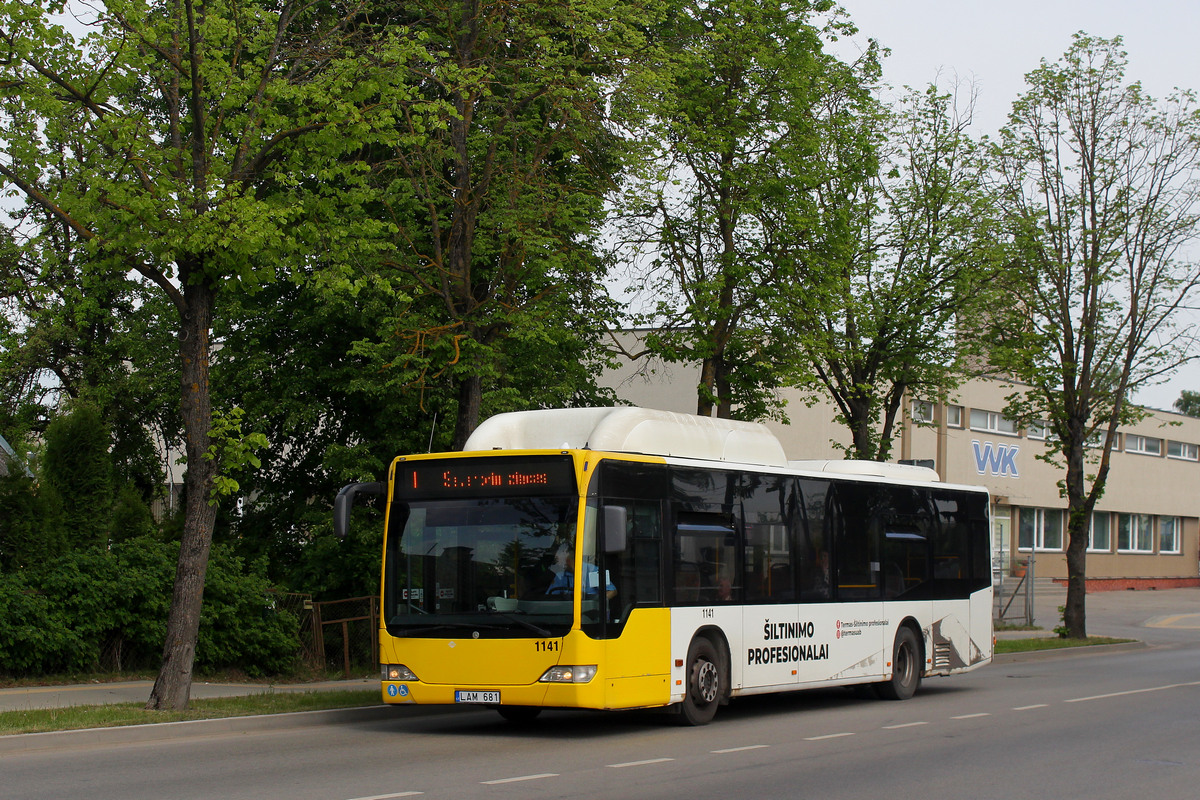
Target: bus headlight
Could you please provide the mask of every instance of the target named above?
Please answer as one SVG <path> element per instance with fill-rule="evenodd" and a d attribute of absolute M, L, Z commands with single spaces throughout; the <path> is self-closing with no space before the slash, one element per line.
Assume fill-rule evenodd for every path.
<path fill-rule="evenodd" d="M 567 683 L 587 683 L 596 675 L 597 665 L 583 665 L 581 666 L 557 666 L 549 668 L 538 681 L 542 682 Z"/>
<path fill-rule="evenodd" d="M 417 676 L 408 668 L 404 665 L 396 664 L 392 665 L 384 664 L 382 667 L 382 680 L 387 681 L 418 681 Z"/>

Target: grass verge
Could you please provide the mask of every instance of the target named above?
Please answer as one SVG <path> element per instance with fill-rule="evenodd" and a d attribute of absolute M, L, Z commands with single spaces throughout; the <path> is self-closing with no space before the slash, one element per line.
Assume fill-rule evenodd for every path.
<path fill-rule="evenodd" d="M 1106 637 L 1090 637 L 1083 639 L 1067 639 L 1056 637 L 1037 637 L 1033 638 L 1009 639 L 997 640 L 995 644 L 995 654 L 1032 652 L 1089 646 L 1119 644 L 1131 642 L 1136 640 Z"/>
<path fill-rule="evenodd" d="M 140 703 L 130 703 L 0 712 L 0 735 L 7 735 L 208 719 L 359 707 L 380 704 L 378 689 L 296 692 L 269 692 L 237 697 L 193 699 L 188 710 L 180 712 L 147 711 Z M 1086 639 L 1065 639 L 1054 637 L 997 640 L 995 648 L 996 654 L 1029 652 L 1088 646 L 1126 643 L 1134 640 L 1103 637 L 1090 637 Z"/>
<path fill-rule="evenodd" d="M 208 719 L 358 707 L 380 704 L 378 689 L 264 693 L 237 697 L 193 699 L 187 711 L 148 711 L 139 703 L 130 703 L 0 712 L 0 735 L 6 735 Z"/>

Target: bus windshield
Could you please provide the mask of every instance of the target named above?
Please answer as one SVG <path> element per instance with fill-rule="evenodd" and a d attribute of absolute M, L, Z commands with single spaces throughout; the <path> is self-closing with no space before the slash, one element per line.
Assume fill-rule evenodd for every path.
<path fill-rule="evenodd" d="M 577 496 L 523 496 L 399 501 L 393 504 L 384 580 L 384 618 L 392 636 L 416 636 L 492 638 L 564 636 L 572 624 L 572 585 L 562 578 L 572 558 L 579 501 Z"/>

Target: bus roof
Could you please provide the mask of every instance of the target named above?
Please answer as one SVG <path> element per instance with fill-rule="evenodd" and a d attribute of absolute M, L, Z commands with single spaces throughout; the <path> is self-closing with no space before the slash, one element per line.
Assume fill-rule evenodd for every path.
<path fill-rule="evenodd" d="M 850 475 L 869 476 L 914 482 L 940 482 L 940 475 L 933 469 L 921 466 L 861 460 L 794 460 L 789 462 L 789 466 L 795 469 L 813 472 L 823 472 Z"/>
<path fill-rule="evenodd" d="M 465 444 L 464 450 L 516 450 L 581 449 L 679 457 L 787 467 L 787 459 L 779 440 L 762 424 L 633 407 L 606 408 L 549 409 L 498 414 L 482 422 Z"/>

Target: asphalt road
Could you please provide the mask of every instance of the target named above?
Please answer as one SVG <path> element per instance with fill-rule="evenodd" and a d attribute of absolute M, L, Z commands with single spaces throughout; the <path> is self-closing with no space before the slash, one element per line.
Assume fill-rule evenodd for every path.
<path fill-rule="evenodd" d="M 513 727 L 486 709 L 421 710 L 381 708 L 275 726 L 173 728 L 147 740 L 122 741 L 118 736 L 28 738 L 29 747 L 0 752 L 0 797 L 8 799 L 87 797 L 91 799 L 287 798 L 291 800 L 358 800 L 362 798 L 866 798 L 1194 798 L 1200 778 L 1200 609 L 1197 591 L 1099 599 L 1094 605 L 1121 603 L 1093 633 L 1138 632 L 1145 647 L 1007 659 L 967 675 L 928 680 L 915 698 L 901 703 L 862 699 L 847 691 L 815 691 L 737 700 L 705 728 L 678 728 L 664 714 L 547 712 L 532 727 Z"/>

